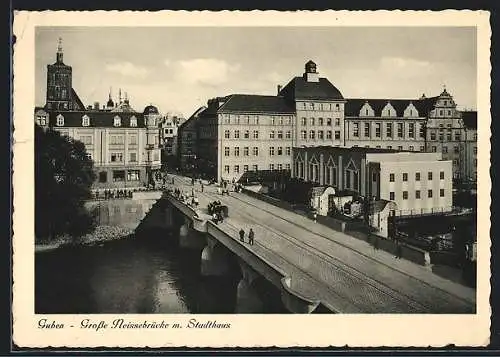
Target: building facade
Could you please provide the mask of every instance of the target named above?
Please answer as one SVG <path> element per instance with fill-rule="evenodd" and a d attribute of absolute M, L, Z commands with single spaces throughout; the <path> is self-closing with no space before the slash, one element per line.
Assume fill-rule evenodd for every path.
<path fill-rule="evenodd" d="M 388 99 L 344 98 L 340 91 L 327 79 L 320 77 L 315 63 L 310 61 L 305 64 L 305 73 L 300 77 L 294 77 L 285 87 L 278 86 L 278 92 L 276 96 L 234 94 L 209 100 L 207 109 L 199 115 L 205 119 L 196 121 L 199 135 L 198 156 L 216 169 L 209 173 L 218 179 L 238 179 L 246 170 L 277 170 L 291 168 L 291 147 L 325 146 L 379 148 L 403 151 L 430 152 L 441 152 L 444 158 L 453 162 L 453 179 L 462 180 L 472 177 L 474 159 L 468 151 L 473 145 L 474 134 L 466 135 L 467 128 L 462 117 L 467 114 L 458 111 L 452 96 L 445 90 L 438 96 L 428 98 L 424 96 L 413 99 Z"/>
<path fill-rule="evenodd" d="M 162 118 L 159 125 L 159 131 L 160 143 L 164 156 L 177 156 L 178 146 L 178 129 L 181 124 L 185 121 L 185 119 L 177 116 L 164 115 Z"/>
<path fill-rule="evenodd" d="M 197 157 L 198 127 L 199 114 L 208 109 L 204 106 L 202 106 L 189 118 L 179 126 L 177 136 L 178 146 L 177 157 L 181 171 L 186 172 L 190 172 L 194 170 L 194 166 L 197 162 Z"/>
<path fill-rule="evenodd" d="M 72 72 L 62 62 L 63 55 L 61 45 L 59 45 L 56 65 L 48 66 L 47 79 L 47 101 L 45 107 L 35 107 L 35 123 L 43 128 L 58 131 L 63 135 L 80 141 L 84 144 L 88 157 L 93 160 L 97 179 L 94 183 L 94 188 L 118 188 L 122 189 L 146 185 L 154 182 L 155 175 L 161 166 L 158 129 L 159 121 L 161 117 L 156 107 L 149 106 L 141 113 L 134 110 L 130 105 L 127 94 L 123 100 L 120 91 L 119 98 L 116 103 L 111 99 L 111 91 L 107 105 L 101 108 L 97 102 L 92 106 L 85 108 L 78 97 L 75 90 L 71 88 L 72 78 Z M 68 98 L 69 88 L 72 93 Z"/>
<path fill-rule="evenodd" d="M 477 182 L 477 171 L 478 155 L 477 140 L 478 136 L 477 129 L 477 112 L 473 111 L 463 111 L 462 114 L 462 118 L 465 130 L 464 131 L 465 148 L 464 159 L 462 163 L 463 170 L 464 176 L 467 181 L 473 182 Z"/>
<path fill-rule="evenodd" d="M 448 160 L 442 160 L 442 153 L 398 152 L 394 150 L 358 147 L 348 148 L 322 146 L 320 147 L 302 147 L 293 149 L 293 166 L 292 177 L 315 183 L 319 186 L 332 186 L 337 191 L 349 191 L 374 201 L 382 200 L 394 202 L 397 207 L 397 215 L 414 215 L 452 211 L 452 162 Z"/>

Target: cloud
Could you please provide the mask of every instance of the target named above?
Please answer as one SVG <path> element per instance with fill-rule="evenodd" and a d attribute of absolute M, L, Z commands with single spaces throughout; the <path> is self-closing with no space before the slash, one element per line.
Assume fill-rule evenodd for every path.
<path fill-rule="evenodd" d="M 402 69 L 411 71 L 415 71 L 420 69 L 424 69 L 430 67 L 431 63 L 430 62 L 413 59 L 409 58 L 399 57 L 382 57 L 380 61 L 381 67 L 388 69 Z"/>
<path fill-rule="evenodd" d="M 213 86 L 221 85 L 229 80 L 231 75 L 233 75 L 240 70 L 240 64 L 230 64 L 222 60 L 211 58 L 199 58 L 197 59 L 176 61 L 176 76 L 179 81 L 183 81 L 189 84 L 199 84 Z"/>
<path fill-rule="evenodd" d="M 130 62 L 117 62 L 119 63 L 107 64 L 106 67 L 106 71 L 117 73 L 123 76 L 138 78 L 144 79 L 148 75 L 150 71 L 146 68 L 141 66 L 135 65 Z"/>

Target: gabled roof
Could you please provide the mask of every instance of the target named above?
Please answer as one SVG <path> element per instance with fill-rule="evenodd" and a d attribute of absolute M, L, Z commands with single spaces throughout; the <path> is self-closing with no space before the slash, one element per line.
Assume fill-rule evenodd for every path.
<path fill-rule="evenodd" d="M 469 129 L 476 129 L 477 131 L 477 111 L 465 111 L 461 112 L 463 122 L 465 127 Z"/>
<path fill-rule="evenodd" d="M 388 204 L 392 201 L 385 200 L 381 199 L 383 200 L 370 201 L 368 210 L 370 215 L 371 214 L 377 213 L 383 211 L 387 204 Z"/>
<path fill-rule="evenodd" d="M 319 196 L 323 195 L 326 190 L 330 187 L 333 187 L 331 186 L 325 185 L 327 186 L 316 186 L 312 188 L 311 189 L 311 195 L 314 196 Z"/>
<path fill-rule="evenodd" d="M 319 82 L 308 82 L 304 77 L 294 77 L 279 93 L 279 95 L 284 97 L 288 100 L 293 101 L 298 99 L 321 100 L 340 100 L 344 99 L 340 91 L 326 78 L 319 78 Z"/>
<path fill-rule="evenodd" d="M 432 97 L 426 98 L 428 97 L 417 99 L 419 100 L 413 102 L 415 106 L 419 112 L 420 116 L 428 116 L 431 110 L 433 110 L 439 97 L 435 96 L 436 97 Z"/>
<path fill-rule="evenodd" d="M 384 107 L 389 103 L 396 111 L 397 117 L 402 117 L 406 109 L 411 102 L 414 105 L 418 112 L 420 117 L 426 117 L 432 109 L 438 97 L 433 98 L 417 99 L 369 99 L 359 98 L 347 99 L 345 106 L 345 116 L 350 117 L 358 117 L 361 109 L 367 102 L 374 111 L 375 116 L 380 116 Z"/>
<path fill-rule="evenodd" d="M 137 120 L 137 128 L 144 128 L 145 126 L 143 114 L 130 112 L 117 113 L 100 111 L 54 111 L 49 113 L 49 126 L 56 127 L 57 117 L 60 113 L 64 118 L 64 125 L 60 128 L 69 127 L 78 127 L 87 128 L 82 126 L 82 116 L 87 115 L 90 119 L 89 128 L 98 127 L 114 127 L 114 117 L 118 115 L 121 119 L 121 126 L 115 128 L 130 128 L 130 117 L 135 116 Z"/>
<path fill-rule="evenodd" d="M 227 97 L 228 98 L 224 104 L 219 108 L 218 112 L 243 112 L 266 113 L 294 113 L 295 109 L 287 104 L 287 103 L 283 97 L 274 96 L 254 95 L 234 94 Z"/>

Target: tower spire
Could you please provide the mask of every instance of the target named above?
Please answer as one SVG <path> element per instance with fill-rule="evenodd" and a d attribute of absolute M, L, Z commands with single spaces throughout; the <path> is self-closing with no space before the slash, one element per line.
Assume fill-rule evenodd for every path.
<path fill-rule="evenodd" d="M 122 92 L 120 87 L 119 89 L 119 104 L 123 103 L 122 102 Z"/>
<path fill-rule="evenodd" d="M 58 41 L 57 56 L 57 63 L 63 63 L 63 54 L 62 39 L 60 36 Z"/>

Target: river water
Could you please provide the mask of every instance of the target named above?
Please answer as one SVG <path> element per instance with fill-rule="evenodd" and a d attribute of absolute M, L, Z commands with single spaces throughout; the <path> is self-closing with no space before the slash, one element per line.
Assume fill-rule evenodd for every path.
<path fill-rule="evenodd" d="M 200 251 L 180 249 L 172 240 L 160 235 L 154 237 L 145 237 L 133 236 L 95 246 L 83 246 L 57 249 L 52 251 L 37 253 L 35 257 L 35 307 L 36 313 L 227 313 L 234 313 L 236 300 L 236 288 L 240 279 L 238 275 L 217 278 L 200 276 Z M 275 307 L 261 312 L 278 312 Z"/>

